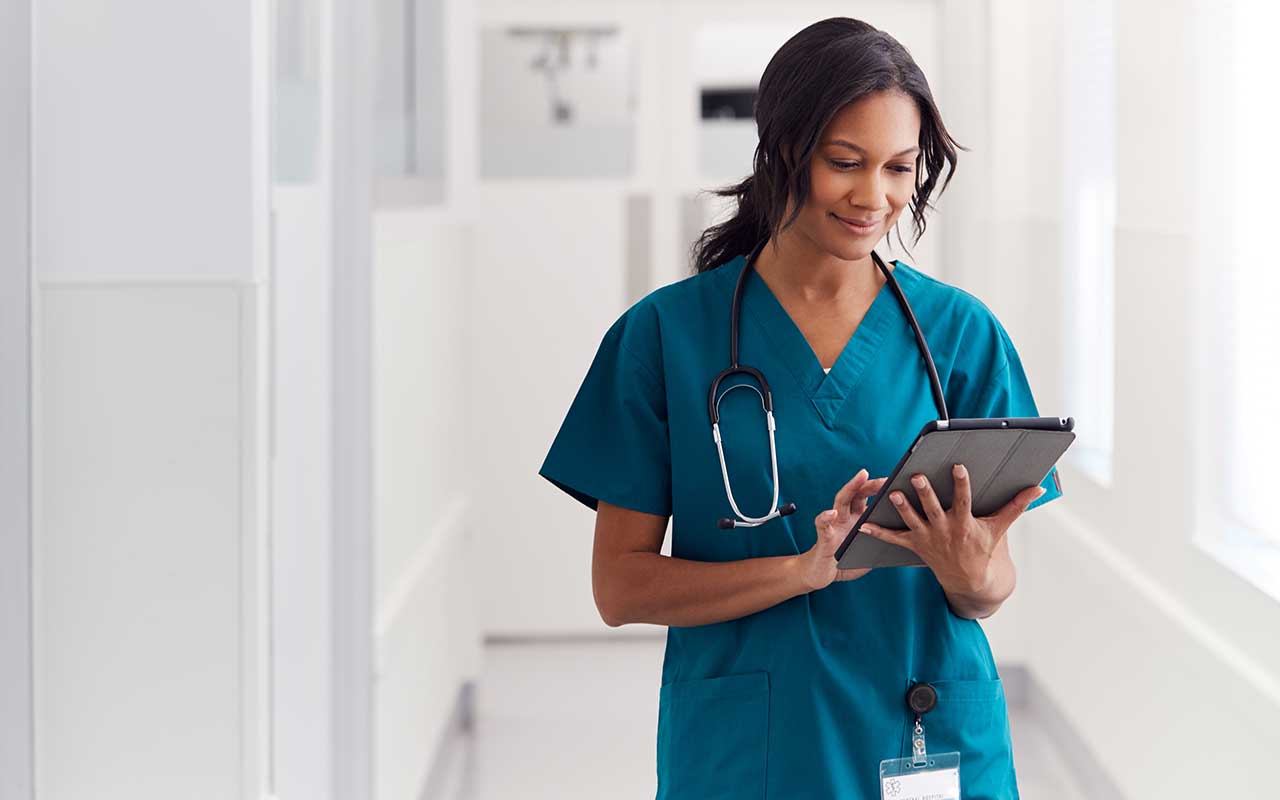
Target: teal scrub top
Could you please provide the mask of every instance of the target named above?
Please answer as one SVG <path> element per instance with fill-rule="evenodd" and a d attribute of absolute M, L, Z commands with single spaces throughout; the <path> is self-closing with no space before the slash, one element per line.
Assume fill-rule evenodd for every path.
<path fill-rule="evenodd" d="M 673 557 L 713 562 L 804 553 L 817 539 L 812 520 L 861 467 L 874 477 L 888 474 L 924 424 L 938 417 L 911 326 L 885 283 L 828 374 L 765 281 L 752 269 L 744 291 L 739 360 L 762 371 L 773 388 L 781 502 L 796 502 L 798 512 L 754 528 L 718 529 L 717 519 L 731 516 L 711 429 L 706 396 L 712 379 L 728 365 L 730 301 L 746 257 L 739 256 L 719 267 L 658 289 L 631 307 L 609 328 L 540 470 L 542 476 L 593 510 L 599 501 L 671 518 Z M 911 714 L 904 703 L 908 686 L 926 680 L 938 690 L 938 706 L 924 717 L 929 752 L 960 751 L 962 795 L 965 799 L 1018 797 L 1004 689 L 980 623 L 954 615 L 933 572 L 926 568 L 880 568 L 855 581 L 839 582 L 738 619 L 701 626 L 668 628 L 659 699 L 657 746 L 658 798 L 808 798 L 879 799 L 879 761 L 909 756 Z M 1039 415 L 1018 355 L 1006 331 L 988 308 L 974 297 L 896 260 L 893 271 L 927 338 L 952 417 L 1023 417 Z M 756 393 L 739 389 L 723 397 L 720 425 L 734 496 L 745 515 L 763 516 L 772 501 L 772 474 L 763 411 Z M 1047 491 L 1031 508 L 1061 496 L 1054 469 L 1041 483 Z"/>

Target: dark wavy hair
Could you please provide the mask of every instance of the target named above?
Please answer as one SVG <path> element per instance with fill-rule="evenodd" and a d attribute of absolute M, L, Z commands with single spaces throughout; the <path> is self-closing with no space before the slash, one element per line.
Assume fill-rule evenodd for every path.
<path fill-rule="evenodd" d="M 914 99 L 921 117 L 915 187 L 910 203 L 916 244 L 926 229 L 925 213 L 944 164 L 950 166 L 939 192 L 944 191 L 955 171 L 957 149 L 964 150 L 945 128 L 925 76 L 904 47 L 890 35 L 862 21 L 839 16 L 814 23 L 795 34 L 774 54 L 761 77 L 753 109 L 759 138 L 753 161 L 753 174 L 735 185 L 709 191 L 717 196 L 737 198 L 737 212 L 731 219 L 706 229 L 690 249 L 697 273 L 717 268 L 738 255 L 751 252 L 758 243 L 792 225 L 806 202 L 810 189 L 808 165 L 823 129 L 843 107 L 873 93 L 898 90 Z M 795 208 L 789 219 L 782 220 L 789 196 L 795 198 Z M 907 249 L 898 230 L 898 242 Z M 789 159 L 795 153 L 795 169 Z"/>

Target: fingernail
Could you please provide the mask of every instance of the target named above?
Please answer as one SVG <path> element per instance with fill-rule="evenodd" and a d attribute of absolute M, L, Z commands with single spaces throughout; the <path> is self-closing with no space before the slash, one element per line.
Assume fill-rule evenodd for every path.
<path fill-rule="evenodd" d="M 953 467 L 953 476 L 957 478 L 962 478 L 965 474 L 965 470 L 963 466 L 959 464 L 955 464 Z"/>
<path fill-rule="evenodd" d="M 913 485 L 919 488 L 923 488 L 925 484 L 925 480 L 923 476 L 917 475 L 912 478 L 911 481 Z"/>
<path fill-rule="evenodd" d="M 891 501 L 896 505 L 901 505 L 903 501 L 903 495 L 899 492 L 891 493 Z"/>

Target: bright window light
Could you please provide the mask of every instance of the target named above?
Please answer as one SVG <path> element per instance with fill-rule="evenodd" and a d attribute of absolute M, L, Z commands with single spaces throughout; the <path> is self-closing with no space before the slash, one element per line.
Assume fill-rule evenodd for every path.
<path fill-rule="evenodd" d="M 1077 438 L 1067 457 L 1101 485 L 1111 485 L 1114 418 L 1115 311 L 1114 306 L 1116 99 L 1116 80 L 1113 0 L 1074 0 L 1063 5 L 1063 140 L 1072 144 L 1062 149 L 1064 295 L 1066 302 L 1063 357 L 1065 413 L 1075 417 Z"/>
<path fill-rule="evenodd" d="M 1277 260 L 1275 220 L 1280 209 L 1276 193 L 1280 172 L 1266 133 L 1280 127 L 1280 106 L 1275 95 L 1275 76 L 1280 74 L 1280 50 L 1273 41 L 1280 14 L 1273 4 L 1244 2 L 1235 4 L 1233 62 L 1235 70 L 1229 85 L 1234 121 L 1230 128 L 1236 155 L 1226 173 L 1237 178 L 1230 198 L 1234 206 L 1232 238 L 1234 255 L 1224 332 L 1230 359 L 1225 426 L 1228 449 L 1221 496 L 1227 517 L 1254 534 L 1280 542 L 1280 526 L 1275 515 L 1272 459 L 1280 450 L 1277 418 L 1280 414 L 1276 369 L 1280 361 L 1280 264 Z"/>

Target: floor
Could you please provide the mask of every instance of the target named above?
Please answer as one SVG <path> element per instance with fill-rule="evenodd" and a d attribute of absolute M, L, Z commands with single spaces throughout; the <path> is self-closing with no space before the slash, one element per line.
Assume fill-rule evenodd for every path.
<path fill-rule="evenodd" d="M 476 690 L 474 739 L 456 750 L 444 794 L 448 800 L 478 800 L 599 798 L 653 798 L 655 790 L 654 761 L 657 686 L 663 647 L 661 639 L 496 644 L 486 647 L 484 669 Z M 1043 729 L 1022 708 L 1009 708 L 1021 794 L 1024 800 L 1084 800 Z"/>

